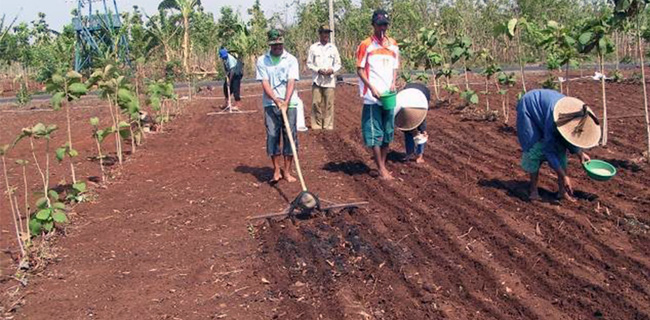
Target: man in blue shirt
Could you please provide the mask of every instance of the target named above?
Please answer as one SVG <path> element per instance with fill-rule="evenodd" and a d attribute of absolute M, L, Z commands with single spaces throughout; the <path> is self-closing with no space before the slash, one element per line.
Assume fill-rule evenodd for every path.
<path fill-rule="evenodd" d="M 241 82 L 243 75 L 243 62 L 235 57 L 231 54 L 224 48 L 219 49 L 219 55 L 223 62 L 226 75 L 226 80 L 223 87 L 224 95 L 226 98 L 226 105 L 229 101 L 230 95 L 234 95 L 235 103 L 231 106 L 236 109 L 238 104 L 241 100 L 240 93 L 240 88 Z"/>
<path fill-rule="evenodd" d="M 557 174 L 558 178 L 558 198 L 565 198 L 572 201 L 573 189 L 570 179 L 567 174 L 567 150 L 579 157 L 582 162 L 589 161 L 590 157 L 582 150 L 596 146 L 600 139 L 600 129 L 598 120 L 592 111 L 581 101 L 575 98 L 565 96 L 557 91 L 544 89 L 530 91 L 523 96 L 517 105 L 517 133 L 519 142 L 523 151 L 521 163 L 522 168 L 530 174 L 530 191 L 529 196 L 531 200 L 539 200 L 540 198 L 537 187 L 540 164 L 546 161 Z"/>
<path fill-rule="evenodd" d="M 289 182 L 297 181 L 291 174 L 291 167 L 293 160 L 293 156 L 289 141 L 282 117 L 281 109 L 286 110 L 289 123 L 297 149 L 296 107 L 298 102 L 297 94 L 294 89 L 295 83 L 299 78 L 299 69 L 298 60 L 284 49 L 282 34 L 277 30 L 273 29 L 268 32 L 268 41 L 270 49 L 266 54 L 258 58 L 256 66 L 256 79 L 262 82 L 263 92 L 263 101 L 267 138 L 266 149 L 272 160 L 274 171 L 272 184 L 283 178 Z M 284 158 L 284 165 L 281 170 L 281 159 Z M 282 148 L 280 148 L 280 138 L 282 138 Z"/>

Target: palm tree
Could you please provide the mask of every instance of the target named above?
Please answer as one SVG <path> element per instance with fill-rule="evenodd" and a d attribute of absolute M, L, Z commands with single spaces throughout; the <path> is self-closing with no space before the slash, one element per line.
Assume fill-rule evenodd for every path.
<path fill-rule="evenodd" d="M 183 49 L 183 64 L 186 72 L 188 75 L 190 71 L 189 64 L 190 46 L 189 41 L 190 37 L 189 33 L 190 31 L 189 20 L 190 14 L 192 14 L 195 7 L 201 6 L 201 0 L 163 0 L 159 5 L 159 10 L 174 9 L 180 11 L 182 15 L 183 19 L 184 28 Z"/>

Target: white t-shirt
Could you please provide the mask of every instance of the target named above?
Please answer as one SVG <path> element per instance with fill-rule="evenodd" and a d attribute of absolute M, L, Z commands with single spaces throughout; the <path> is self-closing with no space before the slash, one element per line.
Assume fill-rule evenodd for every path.
<path fill-rule="evenodd" d="M 373 86 L 381 93 L 389 91 L 394 79 L 394 71 L 399 68 L 399 49 L 395 40 L 388 37 L 384 37 L 382 44 L 374 35 L 366 39 L 360 44 L 357 50 L 357 67 L 364 69 L 369 82 Z M 373 97 L 370 89 L 365 87 L 364 83 L 359 79 L 360 96 L 364 98 L 364 104 L 382 104 L 377 99 Z"/>

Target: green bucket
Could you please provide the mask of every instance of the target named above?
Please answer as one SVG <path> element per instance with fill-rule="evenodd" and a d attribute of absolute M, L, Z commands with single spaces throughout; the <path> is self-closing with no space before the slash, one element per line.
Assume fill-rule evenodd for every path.
<path fill-rule="evenodd" d="M 385 110 L 390 110 L 394 109 L 397 103 L 396 102 L 396 98 L 397 92 L 392 92 L 388 91 L 386 92 L 380 96 L 380 101 L 382 105 Z"/>
<path fill-rule="evenodd" d="M 587 173 L 588 176 L 593 179 L 599 181 L 606 181 L 610 179 L 616 175 L 617 171 L 615 167 L 607 162 L 600 160 L 591 160 L 583 163 L 583 167 Z"/>

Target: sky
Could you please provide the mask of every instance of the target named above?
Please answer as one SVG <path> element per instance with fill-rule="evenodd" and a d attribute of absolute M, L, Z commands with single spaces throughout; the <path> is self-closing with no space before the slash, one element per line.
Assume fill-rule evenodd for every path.
<path fill-rule="evenodd" d="M 77 0 L 0 0 L 0 17 L 6 14 L 6 20 L 11 21 L 17 14 L 18 18 L 17 23 L 24 22 L 29 23 L 37 18 L 38 11 L 46 14 L 46 20 L 52 30 L 61 30 L 64 25 L 70 22 L 70 11 L 77 7 Z M 206 11 L 214 13 L 216 19 L 218 19 L 220 8 L 225 5 L 229 5 L 239 12 L 242 17 L 247 20 L 246 9 L 252 6 L 255 0 L 203 0 L 202 4 Z M 117 6 L 120 11 L 132 11 L 133 5 L 137 5 L 145 12 L 150 15 L 154 14 L 157 10 L 157 7 L 161 0 L 117 0 Z M 293 2 L 289 0 L 261 0 L 260 2 L 267 17 L 270 17 L 272 12 L 285 12 L 285 4 Z M 113 0 L 106 0 L 108 4 L 112 7 Z M 92 6 L 103 5 L 101 1 Z"/>

